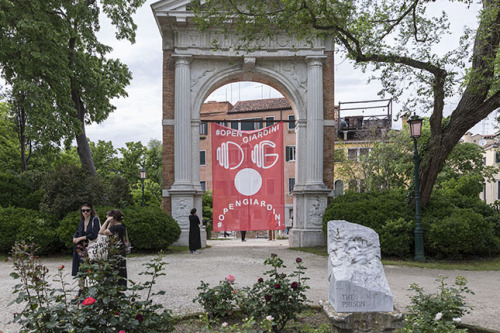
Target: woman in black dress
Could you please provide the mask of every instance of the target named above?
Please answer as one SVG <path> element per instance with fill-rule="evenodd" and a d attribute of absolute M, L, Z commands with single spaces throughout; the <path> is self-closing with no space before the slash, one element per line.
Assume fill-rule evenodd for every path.
<path fill-rule="evenodd" d="M 122 223 L 124 216 L 120 210 L 115 209 L 107 212 L 107 218 L 98 233 L 112 237 L 116 237 L 115 241 L 119 241 L 118 246 L 118 252 L 119 258 L 117 258 L 117 267 L 114 269 L 118 270 L 119 274 L 118 275 L 122 278 L 118 281 L 118 285 L 123 286 L 125 290 L 127 287 L 127 279 L 126 256 L 126 243 L 128 243 L 127 234 L 127 230 L 126 226 Z M 113 241 L 110 243 L 113 244 Z"/>
<path fill-rule="evenodd" d="M 193 208 L 190 213 L 192 214 L 189 217 L 190 224 L 189 235 L 189 247 L 190 253 L 198 254 L 200 252 L 196 251 L 201 248 L 201 244 L 200 229 L 199 224 L 200 226 L 200 220 L 196 214 L 196 208 Z"/>
<path fill-rule="evenodd" d="M 72 276 L 76 276 L 78 273 L 80 265 L 83 261 L 82 256 L 86 251 L 89 241 L 96 239 L 99 232 L 100 224 L 99 219 L 96 214 L 96 213 L 91 204 L 85 203 L 80 206 L 80 217 L 81 217 L 77 231 L 73 234 L 73 243 L 75 244 L 73 252 L 72 269 Z M 80 291 L 83 287 L 83 281 L 80 281 Z"/>

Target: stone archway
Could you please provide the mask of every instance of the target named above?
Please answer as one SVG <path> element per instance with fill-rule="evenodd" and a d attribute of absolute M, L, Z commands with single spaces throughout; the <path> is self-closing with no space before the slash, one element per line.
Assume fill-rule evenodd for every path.
<path fill-rule="evenodd" d="M 241 56 L 232 47 L 237 37 L 231 36 L 225 38 L 210 32 L 199 32 L 191 21 L 192 14 L 186 8 L 190 1 L 164 0 L 153 4 L 152 8 L 162 36 L 163 58 L 163 189 L 163 208 L 174 217 L 181 227 L 182 233 L 178 243 L 185 246 L 188 241 L 188 220 L 189 210 L 194 207 L 202 211 L 199 165 L 199 130 L 201 104 L 212 91 L 225 84 L 237 81 L 258 81 L 272 86 L 281 92 L 289 101 L 296 115 L 297 160 L 294 193 L 294 226 L 290 233 L 290 245 L 294 247 L 315 246 L 323 245 L 326 241 L 322 231 L 322 217 L 333 188 L 333 141 L 335 134 L 334 101 L 333 44 L 330 40 L 315 40 L 312 46 L 284 35 L 279 35 L 259 41 L 259 50 Z M 219 40 L 218 51 L 212 51 L 212 40 Z"/>

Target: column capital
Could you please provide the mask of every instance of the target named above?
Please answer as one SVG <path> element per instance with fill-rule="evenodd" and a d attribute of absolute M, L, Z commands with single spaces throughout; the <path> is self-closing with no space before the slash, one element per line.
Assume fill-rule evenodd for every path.
<path fill-rule="evenodd" d="M 172 57 L 174 58 L 176 65 L 189 65 L 191 62 L 193 58 L 191 55 L 185 55 L 173 54 Z"/>
<path fill-rule="evenodd" d="M 315 66 L 322 66 L 324 61 L 327 57 L 328 56 L 309 56 L 305 58 L 308 67 Z"/>

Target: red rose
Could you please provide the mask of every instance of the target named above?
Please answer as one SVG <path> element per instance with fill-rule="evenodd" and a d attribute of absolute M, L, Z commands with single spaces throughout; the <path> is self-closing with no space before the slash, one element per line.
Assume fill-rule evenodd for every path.
<path fill-rule="evenodd" d="M 258 281 L 258 283 L 263 283 L 264 279 L 263 281 L 263 278 L 259 278 Z"/>
<path fill-rule="evenodd" d="M 297 257 L 296 260 L 297 263 L 301 263 L 302 261 L 303 260 L 299 257 Z"/>
<path fill-rule="evenodd" d="M 275 284 L 274 287 L 276 289 L 280 289 L 281 287 L 281 285 L 279 284 Z"/>
<path fill-rule="evenodd" d="M 144 319 L 143 315 L 141 314 L 137 314 L 135 318 L 140 324 Z"/>
<path fill-rule="evenodd" d="M 62 264 L 59 268 L 59 270 L 63 270 L 65 266 L 63 265 Z"/>
<path fill-rule="evenodd" d="M 267 294 L 265 296 L 265 300 L 268 301 L 272 300 L 271 299 L 271 296 Z"/>
<path fill-rule="evenodd" d="M 86 298 L 82 303 L 83 306 L 84 304 L 84 306 L 93 304 L 97 301 L 94 298 L 90 297 Z"/>
<path fill-rule="evenodd" d="M 298 287 L 298 283 L 296 282 L 292 282 L 291 287 L 293 289 L 297 289 Z"/>

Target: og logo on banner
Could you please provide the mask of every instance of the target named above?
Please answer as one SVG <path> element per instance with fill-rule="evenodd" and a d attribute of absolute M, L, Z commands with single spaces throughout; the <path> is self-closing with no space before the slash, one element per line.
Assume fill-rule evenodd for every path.
<path fill-rule="evenodd" d="M 279 123 L 261 130 L 253 131 L 242 131 L 234 130 L 212 123 L 212 151 L 214 164 L 213 171 L 214 231 L 245 230 L 271 230 L 284 229 L 284 200 L 283 139 L 282 124 Z"/>

